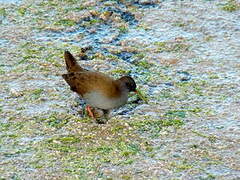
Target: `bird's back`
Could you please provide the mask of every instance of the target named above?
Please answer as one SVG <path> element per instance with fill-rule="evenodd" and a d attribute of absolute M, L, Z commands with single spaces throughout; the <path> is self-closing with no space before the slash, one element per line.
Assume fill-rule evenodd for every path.
<path fill-rule="evenodd" d="M 65 80 L 69 85 L 72 91 L 73 91 L 77 93 L 89 104 L 93 107 L 95 107 L 103 109 L 110 109 L 118 107 L 126 103 L 128 97 L 126 93 L 120 90 L 119 84 L 116 83 L 116 81 L 102 73 L 89 71 L 87 72 L 77 72 L 73 73 L 63 74 L 63 77 Z"/>
<path fill-rule="evenodd" d="M 64 54 L 65 62 L 66 64 L 66 68 L 68 72 L 82 72 L 87 71 L 81 67 L 77 62 L 77 61 L 69 51 L 65 51 Z"/>
<path fill-rule="evenodd" d="M 76 72 L 65 74 L 63 74 L 63 77 L 67 83 L 68 83 L 71 88 L 71 90 L 79 94 L 84 98 L 84 94 L 89 93 L 93 91 L 98 92 L 109 98 L 114 98 L 120 95 L 120 88 L 116 81 L 102 73 L 98 72 L 87 71 L 85 72 Z"/>

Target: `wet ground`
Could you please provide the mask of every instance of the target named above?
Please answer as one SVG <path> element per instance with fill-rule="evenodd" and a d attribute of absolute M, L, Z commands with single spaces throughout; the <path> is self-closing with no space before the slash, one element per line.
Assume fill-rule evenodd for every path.
<path fill-rule="evenodd" d="M 0 142 L 0 179 L 201 179 L 240 179 L 240 85 L 240 6 L 238 1 L 153 1 L 89 1 L 65 0 L 60 2 L 56 0 L 48 1 L 37 0 L 15 1 L 0 1 Z M 148 105 L 141 101 L 136 103 L 136 96 L 132 96 L 128 104 L 113 112 L 107 124 L 97 124 L 87 117 L 83 116 L 81 102 L 77 95 L 71 92 L 60 75 L 66 72 L 63 56 L 64 50 L 68 50 L 78 57 L 82 57 L 82 48 L 87 48 L 87 59 L 79 61 L 83 67 L 101 71 L 116 78 L 127 73 L 133 76 L 141 90 L 148 99 Z"/>

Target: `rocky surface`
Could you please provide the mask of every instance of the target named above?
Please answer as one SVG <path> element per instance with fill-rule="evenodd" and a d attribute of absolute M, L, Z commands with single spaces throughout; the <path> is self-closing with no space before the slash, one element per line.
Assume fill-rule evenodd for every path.
<path fill-rule="evenodd" d="M 240 107 L 240 6 L 238 1 L 127 1 L 82 1 L 70 0 L 58 1 L 26 0 L 24 1 L 0 1 L 0 115 L 0 178 L 7 179 L 155 179 L 240 179 Z M 87 48 L 87 59 L 79 60 L 80 64 L 87 69 L 99 70 L 116 78 L 127 73 L 135 78 L 139 88 L 148 100 L 148 104 L 140 101 L 133 94 L 128 104 L 112 112 L 111 117 L 106 124 L 99 124 L 84 116 L 82 102 L 77 95 L 71 92 L 61 76 L 66 71 L 62 53 L 67 49 L 80 58 L 82 57 L 82 48 Z"/>

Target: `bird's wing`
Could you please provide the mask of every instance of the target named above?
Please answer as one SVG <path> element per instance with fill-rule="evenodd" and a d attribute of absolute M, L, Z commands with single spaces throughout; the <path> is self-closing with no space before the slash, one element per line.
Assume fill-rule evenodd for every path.
<path fill-rule="evenodd" d="M 113 98 L 119 96 L 121 92 L 119 91 L 119 87 L 113 79 L 109 77 L 102 73 L 96 72 L 87 71 L 85 72 L 74 72 L 66 74 L 61 75 L 69 85 L 72 91 L 76 92 L 82 96 L 86 93 L 89 93 L 93 91 L 97 91 L 110 98 Z"/>

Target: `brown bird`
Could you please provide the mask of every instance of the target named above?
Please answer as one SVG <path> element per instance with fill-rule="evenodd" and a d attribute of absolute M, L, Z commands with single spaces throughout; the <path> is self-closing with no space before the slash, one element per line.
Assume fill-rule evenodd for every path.
<path fill-rule="evenodd" d="M 83 98 L 87 104 L 86 109 L 91 117 L 95 118 L 93 113 L 91 107 L 95 108 L 99 108 L 107 112 L 112 109 L 117 108 L 127 103 L 128 97 L 129 92 L 137 92 L 136 88 L 136 84 L 134 80 L 129 76 L 124 76 L 119 79 L 115 80 L 108 76 L 100 72 L 89 71 L 84 69 L 78 64 L 76 60 L 70 52 L 65 51 L 64 56 L 68 73 L 61 75 L 68 84 L 73 92 L 75 92 Z"/>

